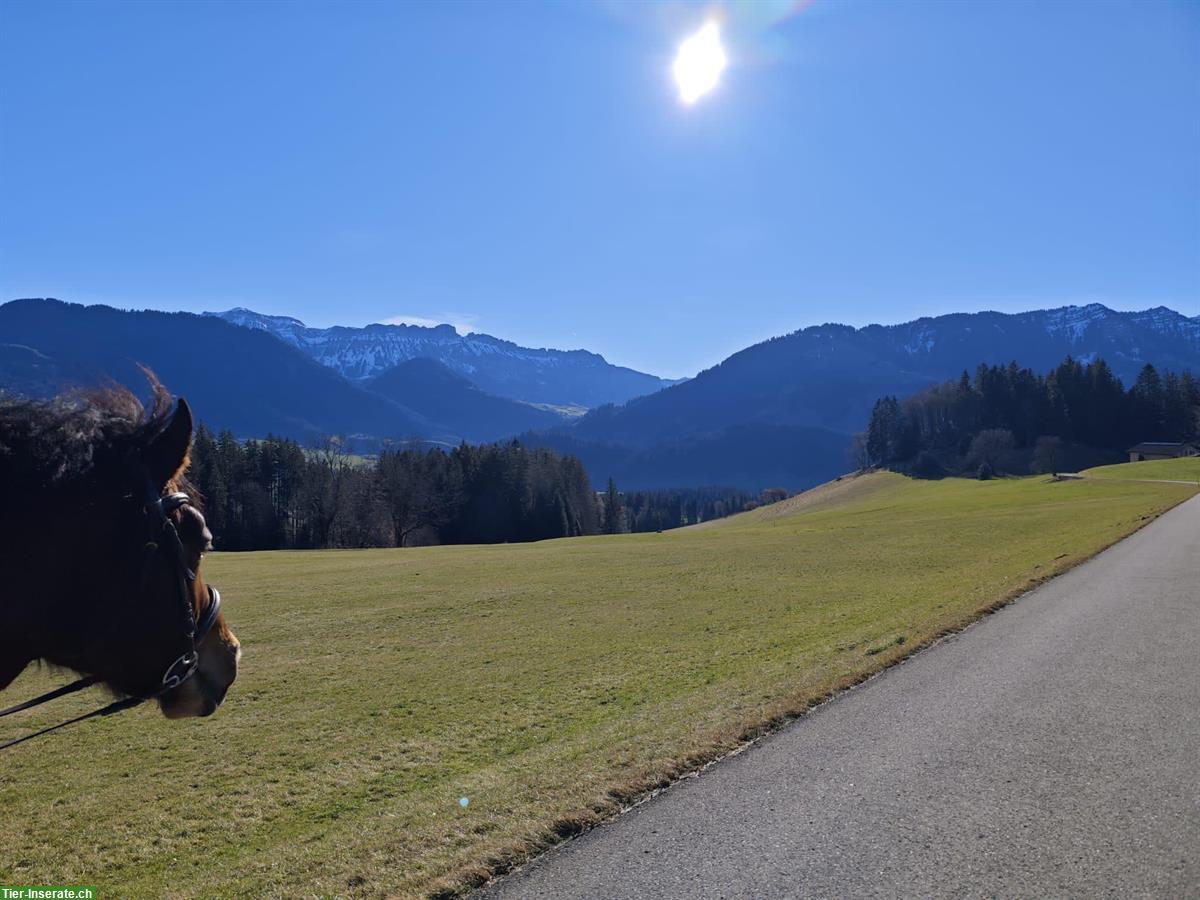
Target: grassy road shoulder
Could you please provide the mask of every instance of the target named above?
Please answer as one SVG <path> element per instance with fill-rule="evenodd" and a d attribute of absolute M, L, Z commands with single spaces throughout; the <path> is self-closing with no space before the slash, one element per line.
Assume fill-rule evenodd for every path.
<path fill-rule="evenodd" d="M 706 529 L 501 546 L 218 555 L 206 563 L 246 649 L 244 669 L 225 708 L 211 720 L 171 724 L 144 710 L 22 748 L 3 759 L 0 883 L 93 883 L 121 896 L 419 894 L 473 883 L 746 739 L 1100 550 L 1197 491 L 1188 485 L 1085 480 L 1056 483 L 1044 478 L 926 482 L 880 473 L 850 481 L 785 514 L 756 511 Z M 28 696 L 54 681 L 44 673 L 30 673 L 5 696 Z"/>

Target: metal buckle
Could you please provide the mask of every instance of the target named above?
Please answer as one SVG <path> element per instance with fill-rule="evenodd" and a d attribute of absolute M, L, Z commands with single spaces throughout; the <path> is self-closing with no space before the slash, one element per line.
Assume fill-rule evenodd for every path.
<path fill-rule="evenodd" d="M 198 654 L 195 650 L 184 654 L 171 664 L 164 674 L 162 679 L 163 691 L 168 691 L 180 685 L 193 675 L 198 665 Z"/>

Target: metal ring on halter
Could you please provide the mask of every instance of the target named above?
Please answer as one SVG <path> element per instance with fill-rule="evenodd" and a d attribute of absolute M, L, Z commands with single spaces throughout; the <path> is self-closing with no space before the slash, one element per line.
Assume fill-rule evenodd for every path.
<path fill-rule="evenodd" d="M 181 684 L 194 674 L 198 665 L 198 652 L 192 651 L 181 656 L 168 668 L 162 679 L 162 692 L 170 690 Z"/>

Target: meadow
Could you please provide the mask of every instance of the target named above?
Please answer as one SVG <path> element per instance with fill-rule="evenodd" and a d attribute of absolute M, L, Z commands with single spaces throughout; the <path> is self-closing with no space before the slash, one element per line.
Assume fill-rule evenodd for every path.
<path fill-rule="evenodd" d="M 1092 478 L 1141 479 L 1158 480 L 1180 480 L 1200 483 L 1200 457 L 1187 457 L 1178 459 L 1160 460 L 1150 460 L 1134 463 L 1129 463 L 1097 467 L 1083 473 Z"/>
<path fill-rule="evenodd" d="M 1195 485 L 1125 481 L 1111 470 L 1097 480 L 1023 479 L 914 481 L 888 472 L 848 478 L 784 502 L 709 525 L 663 533 L 564 539 L 533 544 L 384 550 L 213 554 L 204 564 L 244 645 L 243 670 L 224 707 L 212 719 L 171 723 L 145 708 L 21 745 L 0 757 L 0 884 L 96 884 L 101 897 L 407 895 L 458 892 L 713 758 L 1088 557 L 1199 490 Z M 51 711 L 4 722 L 2 738 L 88 708 L 95 697 L 64 700 Z M 62 675 L 30 670 L 3 697 L 12 703 L 62 681 Z"/>

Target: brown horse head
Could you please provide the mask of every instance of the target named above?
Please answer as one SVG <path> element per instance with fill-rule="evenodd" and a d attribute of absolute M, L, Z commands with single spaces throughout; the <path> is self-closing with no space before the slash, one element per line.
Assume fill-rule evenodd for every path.
<path fill-rule="evenodd" d="M 124 389 L 47 402 L 0 401 L 0 495 L 7 498 L 0 512 L 0 690 L 30 662 L 39 659 L 97 677 L 118 694 L 156 698 L 167 717 L 204 716 L 214 712 L 236 676 L 241 647 L 219 612 L 205 635 L 194 641 L 196 624 L 204 620 L 215 597 L 202 577 L 202 556 L 212 545 L 199 500 L 184 478 L 193 427 L 190 409 L 182 399 L 172 408 L 169 395 L 150 374 L 155 400 L 148 410 Z M 174 688 L 170 675 L 189 675 Z M 169 507 L 160 503 L 161 497 L 177 495 Z"/>

